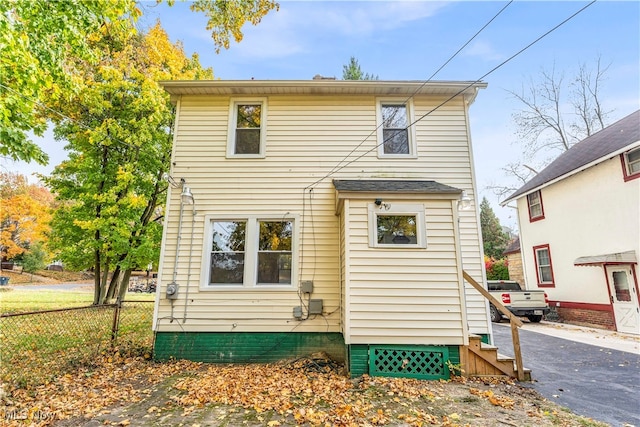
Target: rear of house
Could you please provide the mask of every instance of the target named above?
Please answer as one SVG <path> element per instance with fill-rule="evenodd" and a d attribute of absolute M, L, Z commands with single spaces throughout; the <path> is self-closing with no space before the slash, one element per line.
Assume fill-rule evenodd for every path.
<path fill-rule="evenodd" d="M 309 81 L 225 81 L 163 82 L 177 106 L 171 176 L 174 184 L 169 190 L 154 321 L 156 359 L 174 357 L 213 362 L 266 362 L 323 351 L 339 360 L 345 360 L 353 376 L 365 373 L 439 378 L 448 375 L 446 362 L 459 363 L 460 346 L 468 345 L 470 332 L 490 339 L 487 304 L 482 296 L 463 282 L 462 268 L 480 283 L 484 278 L 468 115 L 469 107 L 484 84 L 472 82 Z M 471 209 L 459 209 L 470 197 Z"/>
<path fill-rule="evenodd" d="M 638 287 L 638 257 L 640 253 L 640 111 L 637 111 L 575 145 L 502 203 L 516 200 L 519 216 L 521 250 L 524 263 L 525 277 L 529 289 L 543 289 L 548 293 L 550 303 L 562 320 L 573 323 L 597 326 L 640 335 L 640 303 Z"/>

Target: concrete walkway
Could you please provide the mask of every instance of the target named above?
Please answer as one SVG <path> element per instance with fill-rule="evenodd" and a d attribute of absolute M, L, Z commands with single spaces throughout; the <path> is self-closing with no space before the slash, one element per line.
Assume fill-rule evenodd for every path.
<path fill-rule="evenodd" d="M 525 323 L 521 329 L 582 343 L 636 354 L 640 354 L 640 335 L 636 335 L 612 331 L 590 327 L 585 327 L 567 324 L 542 321 L 539 323 Z M 494 327 L 509 326 L 507 322 L 493 325 Z"/>

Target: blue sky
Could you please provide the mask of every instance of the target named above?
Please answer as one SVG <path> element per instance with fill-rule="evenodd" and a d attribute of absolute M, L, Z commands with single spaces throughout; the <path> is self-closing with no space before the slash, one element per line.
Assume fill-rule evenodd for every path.
<path fill-rule="evenodd" d="M 381 80 L 426 80 L 508 2 L 439 2 L 423 1 L 401 2 L 366 1 L 351 2 L 281 1 L 279 11 L 271 11 L 258 26 L 245 25 L 243 42 L 231 44 L 231 48 L 217 55 L 206 27 L 206 18 L 189 10 L 189 2 L 177 1 L 173 7 L 149 1 L 141 4 L 144 14 L 138 25 L 144 29 L 159 19 L 173 41 L 182 41 L 187 54 L 197 52 L 203 65 L 212 67 L 217 79 L 310 79 L 317 74 L 341 78 L 343 65 L 354 55 L 364 71 L 378 75 Z M 512 114 L 521 107 L 507 91 L 518 91 L 542 70 L 554 68 L 569 78 L 582 63 L 594 64 L 599 55 L 604 64 L 611 64 L 601 94 L 611 123 L 640 108 L 640 2 L 599 1 L 495 72 L 485 78 L 488 88 L 480 92 L 470 111 L 472 137 L 480 202 L 482 196 L 487 196 L 503 225 L 516 227 L 515 210 L 499 207 L 497 199 L 485 186 L 507 180 L 500 168 L 518 159 L 521 151 L 516 142 Z M 515 1 L 448 65 L 435 76 L 434 80 L 476 80 L 587 4 L 581 1 L 537 2 Z M 41 143 L 52 156 L 52 163 L 47 169 L 4 161 L 6 168 L 26 173 L 35 170 L 46 173 L 64 158 L 62 144 L 47 137 Z"/>

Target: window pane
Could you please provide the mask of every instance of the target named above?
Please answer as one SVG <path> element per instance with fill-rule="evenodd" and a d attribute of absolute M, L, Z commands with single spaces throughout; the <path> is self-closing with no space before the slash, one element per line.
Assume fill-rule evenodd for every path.
<path fill-rule="evenodd" d="M 408 123 L 407 122 L 406 105 L 381 105 L 382 113 L 383 127 L 384 129 L 391 128 L 406 128 Z"/>
<path fill-rule="evenodd" d="M 616 301 L 626 302 L 630 302 L 631 298 L 628 280 L 627 275 L 625 271 L 616 271 L 612 273 L 613 279 L 616 297 Z"/>
<path fill-rule="evenodd" d="M 215 284 L 243 284 L 244 262 L 244 253 L 212 253 L 211 256 L 210 283 Z"/>
<path fill-rule="evenodd" d="M 291 284 L 291 271 L 292 257 L 291 252 L 258 252 L 258 283 L 269 284 Z"/>
<path fill-rule="evenodd" d="M 377 242 L 383 244 L 395 244 L 399 245 L 406 244 L 417 244 L 417 229 L 416 216 L 402 215 L 395 216 L 389 215 L 377 215 L 376 219 L 377 223 Z"/>
<path fill-rule="evenodd" d="M 550 264 L 549 259 L 549 255 L 548 250 L 544 249 L 541 249 L 537 251 L 538 257 L 538 264 L 542 266 L 547 266 Z"/>
<path fill-rule="evenodd" d="M 637 149 L 632 151 L 627 154 L 627 160 L 629 168 L 629 172 L 630 174 L 634 174 L 640 172 L 640 149 Z"/>
<path fill-rule="evenodd" d="M 540 269 L 541 277 L 541 281 L 544 283 L 548 282 L 552 282 L 551 267 L 549 266 L 542 267 L 541 265 Z"/>
<path fill-rule="evenodd" d="M 384 143 L 383 144 L 384 150 L 382 151 L 386 154 L 409 154 L 409 150 L 408 133 L 407 129 L 384 129 L 383 132 Z"/>
<path fill-rule="evenodd" d="M 213 221 L 213 238 L 212 251 L 245 251 L 245 245 L 246 223 L 242 221 Z"/>
<path fill-rule="evenodd" d="M 237 116 L 237 128 L 260 128 L 261 118 L 261 104 L 255 105 L 238 105 Z"/>
<path fill-rule="evenodd" d="M 236 133 L 235 154 L 260 154 L 260 129 L 252 129 L 246 128 L 244 129 L 236 129 Z"/>
<path fill-rule="evenodd" d="M 216 284 L 243 284 L 244 276 L 244 254 L 246 238 L 246 223 L 242 221 L 213 221 L 213 233 L 209 283 Z"/>
<path fill-rule="evenodd" d="M 542 216 L 542 206 L 540 198 L 540 192 L 534 192 L 536 193 L 528 194 L 527 198 L 529 206 L 530 218 L 534 218 Z"/>
<path fill-rule="evenodd" d="M 260 221 L 259 250 L 280 251 L 291 251 L 292 225 L 293 225 L 291 221 Z"/>

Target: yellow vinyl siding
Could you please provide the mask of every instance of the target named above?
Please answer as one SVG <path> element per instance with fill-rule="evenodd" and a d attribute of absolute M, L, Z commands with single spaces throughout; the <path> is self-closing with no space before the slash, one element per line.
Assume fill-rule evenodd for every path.
<path fill-rule="evenodd" d="M 350 229 L 339 233 L 341 221 L 335 214 L 335 192 L 331 179 L 429 179 L 466 190 L 474 200 L 465 113 L 462 101 L 454 101 L 416 124 L 418 159 L 378 159 L 376 147 L 376 98 L 372 96 L 268 96 L 265 159 L 226 158 L 229 107 L 232 97 L 184 96 L 180 98 L 171 175 L 177 179 L 184 178 L 194 195 L 196 215 L 191 250 L 191 207 L 185 207 L 182 236 L 176 282 L 180 284 L 179 297 L 173 304 L 173 317 L 179 321 L 171 322 L 171 304 L 164 296 L 165 287 L 172 279 L 177 237 L 180 188 L 172 189 L 166 217 L 166 228 L 160 276 L 161 285 L 156 329 L 163 331 L 300 331 L 341 332 L 340 320 L 348 313 L 339 309 L 342 298 L 346 304 L 351 297 L 341 293 L 341 286 L 350 281 L 357 288 L 365 284 L 359 277 L 363 270 L 376 267 L 378 254 L 357 252 L 340 256 L 340 238 L 348 245 L 367 245 L 366 213 L 363 223 L 349 223 Z M 300 245 L 296 260 L 299 269 L 292 288 L 286 291 L 254 288 L 205 290 L 208 271 L 208 248 L 204 248 L 209 230 L 205 217 L 236 215 L 239 220 L 248 215 L 275 218 L 284 217 L 287 213 L 298 216 L 296 223 Z M 417 282 L 422 267 L 431 269 L 427 274 L 448 276 L 455 274 L 455 261 L 449 248 L 453 243 L 445 220 L 451 221 L 451 211 L 437 206 L 427 212 L 428 245 L 433 244 L 433 256 L 420 264 L 417 259 L 405 259 L 408 274 L 414 274 Z M 466 269 L 478 280 L 482 278 L 475 214 L 463 217 L 461 228 L 464 233 L 462 243 Z M 303 323 L 292 319 L 292 309 L 300 303 L 296 288 L 301 280 L 314 280 L 313 298 L 324 299 L 325 316 L 313 316 Z M 447 98 L 424 96 L 414 100 L 415 116 L 419 117 L 438 105 Z M 328 178 L 323 177 L 355 149 L 346 161 L 363 156 Z M 184 298 L 189 274 L 189 300 L 187 306 L 187 321 L 183 324 Z M 310 196 L 302 190 L 320 179 Z M 477 320 L 477 329 L 486 329 L 486 320 Z M 485 306 L 478 304 L 472 311 L 482 312 Z M 191 252 L 191 275 L 187 264 Z M 224 320 L 219 315 L 223 305 Z M 343 318 L 345 328 L 350 320 Z"/>
<path fill-rule="evenodd" d="M 347 292 L 350 296 L 350 302 L 346 312 L 350 313 L 349 344 L 370 344 L 373 336 L 377 344 L 392 344 L 401 342 L 405 344 L 463 344 L 463 332 L 459 278 L 456 266 L 452 204 L 450 200 L 425 200 L 427 249 L 370 248 L 368 237 L 369 230 L 367 205 L 372 201 L 360 200 L 350 200 L 349 210 L 350 220 L 350 244 L 346 251 L 350 253 L 350 277 Z M 408 202 L 404 200 L 388 200 L 391 204 Z M 442 329 L 449 331 L 443 340 Z"/>

